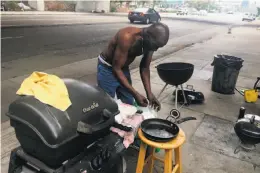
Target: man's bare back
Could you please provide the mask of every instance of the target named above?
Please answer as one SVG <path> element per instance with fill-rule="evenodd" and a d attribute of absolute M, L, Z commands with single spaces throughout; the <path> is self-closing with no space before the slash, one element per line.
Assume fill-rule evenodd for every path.
<path fill-rule="evenodd" d="M 119 86 L 108 81 L 110 76 L 106 76 L 106 73 L 102 74 L 99 71 L 98 74 L 100 74 L 100 79 L 98 79 L 98 83 L 103 86 L 103 90 L 104 89 L 113 96 L 116 89 L 115 87 L 122 87 L 130 94 L 124 93 L 127 95 L 132 95 L 140 106 L 147 106 L 148 103 L 147 100 L 148 99 L 150 104 L 160 109 L 160 104 L 153 94 L 152 95 L 150 80 L 150 65 L 154 51 L 157 51 L 157 49 L 166 45 L 168 41 L 169 37 L 169 29 L 167 25 L 160 23 L 156 23 L 146 28 L 128 27 L 119 30 L 109 43 L 105 50 L 101 54 L 100 58 L 102 58 L 106 63 L 110 64 L 113 75 L 120 84 Z M 128 69 L 128 66 L 134 61 L 136 57 L 142 55 L 143 55 L 140 64 L 140 73 L 141 77 L 147 96 L 146 98 L 133 88 L 131 84 L 131 79 L 125 76 L 126 73 L 130 75 L 129 72 L 124 71 L 123 69 Z M 111 71 L 106 71 L 107 75 Z M 115 80 L 111 76 L 111 80 Z"/>
<path fill-rule="evenodd" d="M 130 49 L 128 51 L 127 60 L 124 65 L 124 66 L 128 66 L 134 61 L 136 57 L 141 55 L 143 54 L 142 35 L 142 30 L 141 28 L 133 27 L 125 27 L 127 28 L 120 29 L 117 33 L 109 43 L 108 46 L 101 54 L 103 56 L 104 60 L 110 64 L 112 64 L 116 48 L 118 45 L 123 44 L 127 41 L 129 42 L 128 44 L 132 45 Z"/>

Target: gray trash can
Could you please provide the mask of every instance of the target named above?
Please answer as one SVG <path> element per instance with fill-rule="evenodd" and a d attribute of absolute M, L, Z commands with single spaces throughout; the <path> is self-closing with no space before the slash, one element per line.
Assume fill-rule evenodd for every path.
<path fill-rule="evenodd" d="M 214 66 L 212 81 L 211 90 L 218 93 L 225 94 L 233 94 L 236 92 L 234 92 L 236 84 L 240 69 L 242 68 L 244 60 L 241 58 L 236 57 L 227 55 L 215 55 L 214 58 L 214 60 L 211 65 Z"/>

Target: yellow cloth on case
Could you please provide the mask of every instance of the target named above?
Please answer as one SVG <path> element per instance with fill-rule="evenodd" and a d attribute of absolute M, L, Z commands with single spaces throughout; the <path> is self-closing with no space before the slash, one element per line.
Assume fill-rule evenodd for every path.
<path fill-rule="evenodd" d="M 41 72 L 33 72 L 30 76 L 23 81 L 20 87 L 16 93 L 16 94 L 21 95 L 28 95 L 33 96 L 37 99 L 43 103 L 50 105 L 62 111 L 65 111 L 71 104 L 71 100 L 70 102 L 68 91 L 66 86 L 63 81 L 59 77 L 45 73 Z"/>

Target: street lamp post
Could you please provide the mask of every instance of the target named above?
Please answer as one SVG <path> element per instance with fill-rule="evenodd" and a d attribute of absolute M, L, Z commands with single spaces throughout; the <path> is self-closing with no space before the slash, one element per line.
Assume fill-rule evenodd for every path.
<path fill-rule="evenodd" d="M 208 13 L 210 9 L 210 0 L 208 0 Z"/>

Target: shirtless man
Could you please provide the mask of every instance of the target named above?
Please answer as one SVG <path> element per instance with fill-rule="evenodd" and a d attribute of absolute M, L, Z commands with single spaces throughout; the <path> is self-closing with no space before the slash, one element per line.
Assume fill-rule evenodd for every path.
<path fill-rule="evenodd" d="M 120 99 L 124 103 L 132 105 L 135 100 L 139 106 L 147 107 L 149 101 L 150 105 L 159 110 L 160 110 L 161 106 L 159 102 L 154 95 L 151 90 L 150 75 L 150 65 L 154 51 L 166 45 L 168 41 L 169 37 L 169 29 L 167 25 L 160 23 L 156 23 L 146 28 L 128 27 L 119 30 L 117 33 L 109 43 L 107 48 L 99 55 L 98 60 L 98 75 L 97 73 L 98 86 L 105 90 L 110 96 L 114 98 L 116 93 L 117 98 Z M 146 92 L 147 98 L 142 95 L 136 90 L 132 86 L 131 78 L 130 76 L 129 65 L 134 61 L 136 57 L 142 55 L 143 55 L 140 65 L 140 75 Z"/>

